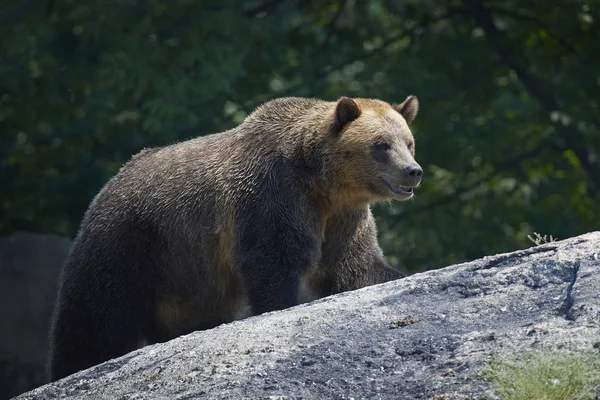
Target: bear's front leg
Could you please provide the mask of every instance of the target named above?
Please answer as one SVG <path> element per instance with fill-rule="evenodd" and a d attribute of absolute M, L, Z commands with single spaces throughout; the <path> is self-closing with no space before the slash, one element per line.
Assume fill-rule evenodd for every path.
<path fill-rule="evenodd" d="M 357 289 L 367 286 L 403 278 L 404 274 L 390 266 L 386 260 L 378 243 L 375 221 L 369 208 L 365 207 L 353 209 L 335 216 L 328 221 L 325 240 L 322 250 L 322 263 L 327 272 L 330 287 L 328 295 Z"/>
<path fill-rule="evenodd" d="M 405 273 L 404 273 L 399 270 L 394 268 L 388 263 L 384 257 L 380 256 L 381 257 L 374 257 L 372 264 L 373 271 L 372 275 L 373 279 L 371 284 L 382 283 L 406 277 Z"/>
<path fill-rule="evenodd" d="M 311 228 L 309 224 L 310 219 L 298 220 L 289 217 L 295 213 L 281 215 L 272 209 L 267 211 L 263 209 L 262 213 L 254 218 L 245 218 L 239 232 L 239 239 L 237 243 L 236 255 L 237 263 L 244 277 L 245 286 L 249 299 L 253 314 L 259 314 L 270 311 L 284 309 L 298 304 L 298 295 L 300 279 L 303 272 L 315 268 L 320 257 L 320 247 L 318 237 Z"/>

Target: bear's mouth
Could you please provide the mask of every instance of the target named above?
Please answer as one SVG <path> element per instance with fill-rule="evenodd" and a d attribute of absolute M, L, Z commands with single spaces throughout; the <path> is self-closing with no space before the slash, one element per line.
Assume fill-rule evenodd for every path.
<path fill-rule="evenodd" d="M 398 185 L 395 189 L 396 189 L 395 191 L 404 193 L 409 194 L 413 194 L 413 188 L 411 187 Z"/>
<path fill-rule="evenodd" d="M 408 198 L 413 196 L 414 194 L 414 186 L 398 185 L 393 185 L 384 180 L 385 183 L 392 192 L 398 197 Z"/>

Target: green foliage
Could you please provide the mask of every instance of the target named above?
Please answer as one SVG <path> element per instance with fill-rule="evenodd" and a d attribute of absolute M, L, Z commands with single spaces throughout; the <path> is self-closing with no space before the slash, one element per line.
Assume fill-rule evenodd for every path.
<path fill-rule="evenodd" d="M 23 229 L 74 236 L 84 211 L 95 194 L 129 157 L 145 147 L 157 146 L 227 129 L 237 124 L 258 105 L 271 98 L 285 96 L 311 96 L 334 100 L 342 95 L 374 97 L 397 103 L 411 93 L 420 96 L 421 112 L 414 124 L 418 160 L 425 169 L 425 178 L 414 202 L 376 207 L 382 245 L 392 262 L 416 271 L 527 246 L 527 235 L 536 230 L 564 238 L 600 228 L 600 53 L 595 51 L 600 39 L 600 3 L 587 0 L 572 2 L 464 0 L 320 2 L 299 0 L 211 1 L 174 0 L 169 2 L 124 0 L 108 3 L 89 0 L 8 2 L 0 8 L 0 128 L 0 235 Z"/>
<path fill-rule="evenodd" d="M 597 392 L 600 388 L 600 358 L 598 354 L 588 353 L 573 353 L 544 351 L 523 356 L 519 359 L 513 358 L 498 359 L 492 362 L 484 375 L 492 384 L 502 399 L 507 400 L 577 400 L 594 399 Z"/>

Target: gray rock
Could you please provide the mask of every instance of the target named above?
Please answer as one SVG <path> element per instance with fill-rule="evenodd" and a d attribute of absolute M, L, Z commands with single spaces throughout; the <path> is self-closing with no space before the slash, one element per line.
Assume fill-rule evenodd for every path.
<path fill-rule="evenodd" d="M 0 238 L 0 398 L 5 399 L 36 387 L 46 382 L 45 377 L 46 355 L 48 351 L 48 327 L 57 291 L 58 279 L 63 264 L 71 247 L 71 240 L 57 236 L 20 232 L 8 237 Z"/>
<path fill-rule="evenodd" d="M 496 354 L 518 354 L 538 348 L 592 349 L 600 344 L 600 231 L 567 240 L 482 259 L 331 297 L 312 303 L 223 325 L 208 331 L 192 333 L 166 343 L 149 346 L 23 395 L 19 399 L 57 398 L 88 399 L 192 399 L 196 398 L 251 399 L 475 399 L 494 398 L 487 382 L 479 376 L 488 360 Z"/>

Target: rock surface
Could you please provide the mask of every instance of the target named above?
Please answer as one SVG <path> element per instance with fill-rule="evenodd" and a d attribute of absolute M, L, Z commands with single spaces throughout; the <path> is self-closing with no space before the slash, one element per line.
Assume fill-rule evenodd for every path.
<path fill-rule="evenodd" d="M 19 399 L 57 398 L 88 399 L 193 399 L 198 398 L 251 399 L 486 399 L 494 397 L 488 384 L 480 375 L 490 357 L 499 354 L 519 354 L 538 348 L 594 349 L 600 347 L 600 231 L 563 241 L 490 257 L 323 299 L 313 303 L 220 326 L 208 331 L 192 333 L 166 343 L 149 346 L 23 395 Z"/>
<path fill-rule="evenodd" d="M 0 399 L 5 399 L 41 385 L 45 382 L 45 373 L 46 355 L 48 351 L 48 327 L 57 291 L 58 279 L 63 264 L 71 247 L 71 240 L 58 236 L 20 232 L 8 237 L 0 238 L 0 394 Z"/>

